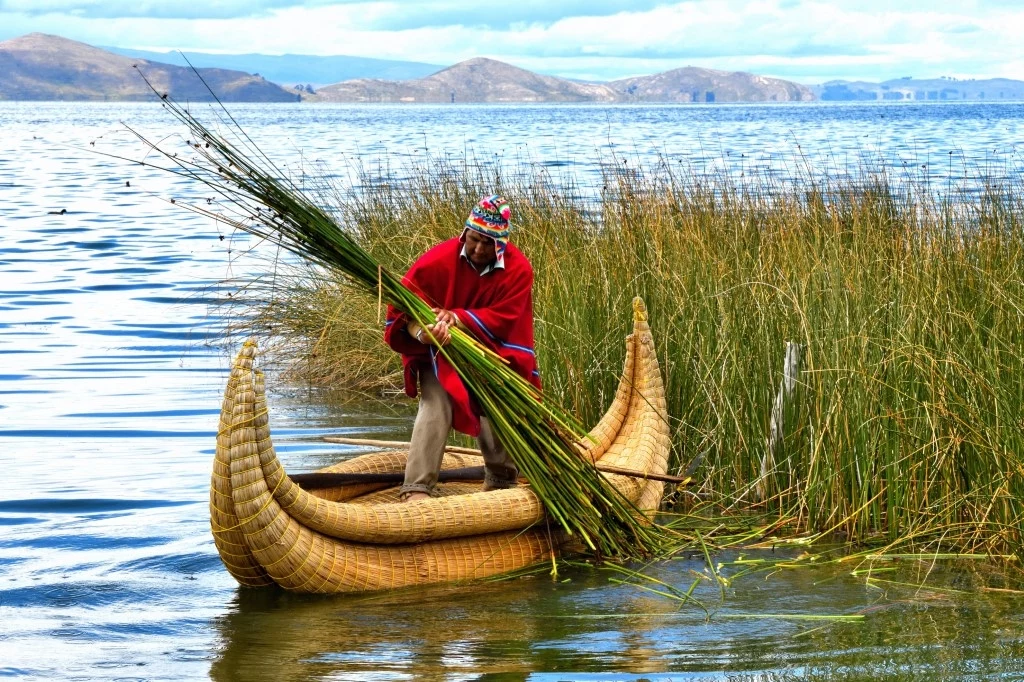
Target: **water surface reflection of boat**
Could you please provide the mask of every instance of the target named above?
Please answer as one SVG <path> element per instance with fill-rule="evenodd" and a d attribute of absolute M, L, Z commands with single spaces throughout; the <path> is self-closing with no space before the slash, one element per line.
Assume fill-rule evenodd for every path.
<path fill-rule="evenodd" d="M 501 675 L 500 679 L 526 679 L 532 672 L 576 670 L 598 674 L 612 670 L 640 673 L 666 671 L 666 654 L 679 647 L 684 634 L 675 628 L 698 629 L 704 625 L 705 615 L 699 611 L 678 615 L 676 604 L 610 583 L 599 570 L 569 567 L 556 582 L 545 574 L 469 585 L 436 584 L 391 591 L 327 597 L 289 593 L 278 590 L 239 590 L 229 612 L 217 620 L 218 646 L 208 675 L 216 682 L 305 682 L 359 679 L 482 679 L 480 675 Z M 626 620 L 588 617 L 594 609 L 638 614 Z M 668 612 L 668 618 L 661 618 L 651 612 Z"/>

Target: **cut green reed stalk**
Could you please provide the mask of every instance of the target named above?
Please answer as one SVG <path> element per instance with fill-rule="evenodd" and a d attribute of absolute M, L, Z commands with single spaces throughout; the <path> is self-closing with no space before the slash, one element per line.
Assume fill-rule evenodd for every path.
<path fill-rule="evenodd" d="M 624 575 L 626 579 L 610 578 L 609 582 L 631 586 L 681 603 L 679 605 L 692 604 L 704 611 L 705 615 L 710 615 L 708 608 L 699 600 L 692 596 L 697 587 L 707 577 L 699 575 L 689 586 L 686 590 L 682 590 L 674 585 L 658 579 L 641 570 L 636 570 L 609 562 L 602 565 L 602 570 Z"/>
<path fill-rule="evenodd" d="M 450 342 L 437 349 L 451 364 L 494 426 L 497 435 L 548 511 L 566 531 L 599 555 L 627 557 L 651 556 L 668 549 L 670 533 L 644 522 L 636 507 L 608 485 L 592 464 L 580 456 L 578 449 L 586 435 L 578 420 L 508 367 L 504 360 L 464 331 L 453 328 Z M 187 129 L 192 137 L 188 142 L 190 156 L 185 159 L 140 135 L 140 140 L 173 164 L 172 170 L 213 190 L 220 197 L 216 206 L 200 202 L 183 206 L 274 244 L 324 268 L 344 274 L 356 287 L 407 314 L 422 326 L 435 322 L 431 307 L 403 284 L 400 278 L 379 263 L 331 215 L 313 201 L 261 151 L 232 118 L 227 128 L 235 141 L 208 128 L 181 105 L 164 96 L 163 104 Z"/>

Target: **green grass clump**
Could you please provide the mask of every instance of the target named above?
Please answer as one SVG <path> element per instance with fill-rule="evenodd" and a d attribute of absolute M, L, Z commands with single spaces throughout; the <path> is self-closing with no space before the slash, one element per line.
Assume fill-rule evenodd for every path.
<path fill-rule="evenodd" d="M 678 508 L 720 514 L 756 511 L 768 526 L 792 533 L 840 533 L 849 539 L 1005 555 L 1019 552 L 1022 537 L 1024 432 L 1024 207 L 1019 186 L 989 185 L 982 192 L 936 194 L 912 182 L 869 171 L 843 180 L 735 183 L 724 178 L 658 171 L 611 170 L 589 199 L 569 182 L 556 185 L 543 175 L 510 180 L 489 169 L 474 171 L 438 163 L 414 169 L 402 181 L 362 181 L 360 193 L 331 196 L 338 217 L 386 267 L 400 273 L 430 246 L 459 233 L 470 206 L 492 190 L 509 197 L 513 212 L 513 240 L 533 261 L 539 359 L 546 393 L 590 425 L 610 402 L 620 372 L 630 299 L 637 294 L 646 300 L 665 377 L 678 468 L 699 459 L 699 489 L 677 494 Z M 295 295 L 249 307 L 257 325 L 287 340 L 293 370 L 312 379 L 377 391 L 396 388 L 398 358 L 380 342 L 372 296 L 311 270 L 294 276 Z M 787 340 L 801 344 L 803 361 L 796 390 L 784 409 L 784 437 L 769 458 L 766 441 Z M 369 322 L 364 333 L 353 334 L 334 320 L 340 315 Z"/>

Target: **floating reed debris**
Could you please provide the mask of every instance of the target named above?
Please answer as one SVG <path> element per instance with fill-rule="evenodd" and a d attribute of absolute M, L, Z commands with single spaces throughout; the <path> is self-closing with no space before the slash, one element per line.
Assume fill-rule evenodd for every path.
<path fill-rule="evenodd" d="M 601 556 L 652 556 L 671 548 L 670 533 L 648 522 L 636 506 L 607 484 L 594 465 L 579 454 L 586 434 L 577 419 L 518 375 L 499 357 L 467 333 L 454 329 L 449 344 L 438 349 L 458 373 L 549 514 L 584 545 Z M 190 154 L 180 156 L 160 142 L 152 142 L 138 134 L 140 140 L 171 163 L 170 171 L 207 187 L 219 197 L 217 203 L 178 201 L 180 205 L 267 241 L 302 257 L 308 262 L 342 276 L 346 283 L 381 303 L 391 304 L 424 326 L 434 321 L 430 305 L 403 285 L 400 278 L 373 257 L 357 240 L 358 231 L 343 228 L 326 209 L 315 202 L 265 155 L 225 110 L 226 135 L 207 127 L 186 108 L 164 94 L 163 105 L 188 129 Z"/>

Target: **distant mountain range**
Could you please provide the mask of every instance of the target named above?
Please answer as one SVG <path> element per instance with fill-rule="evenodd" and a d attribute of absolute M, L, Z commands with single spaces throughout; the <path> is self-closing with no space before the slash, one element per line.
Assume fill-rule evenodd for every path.
<path fill-rule="evenodd" d="M 340 102 L 502 103 L 557 102 L 733 102 L 808 101 L 814 98 L 809 88 L 794 83 L 752 75 L 687 67 L 659 74 L 604 83 L 582 82 L 537 74 L 493 59 L 477 58 L 458 63 L 424 78 L 401 81 L 374 79 L 354 79 L 322 88 L 316 93 L 323 101 Z"/>
<path fill-rule="evenodd" d="M 191 69 L 121 56 L 81 43 L 54 36 L 34 33 L 0 43 L 0 100 L 98 100 L 127 101 L 152 99 L 156 97 L 140 76 L 141 71 L 159 92 L 172 92 L 177 100 L 211 100 L 211 94 Z M 201 75 L 221 100 L 227 101 L 294 102 L 300 99 L 298 95 L 258 76 L 226 69 L 201 69 Z"/>
<path fill-rule="evenodd" d="M 600 83 L 579 81 L 538 74 L 493 59 L 475 58 L 444 68 L 429 64 L 342 56 L 322 57 L 299 55 L 222 55 L 198 52 L 185 55 L 223 101 L 447 103 L 496 102 L 508 103 L 573 102 L 618 103 L 638 102 L 695 103 L 893 100 L 897 101 L 990 100 L 1024 99 L 1024 82 L 1012 80 L 898 79 L 881 83 L 835 81 L 813 86 L 748 73 L 686 67 L 657 74 Z M 211 95 L 180 54 L 99 48 L 55 36 L 34 33 L 0 43 L 0 100 L 141 100 L 155 97 L 138 75 L 144 72 L 157 89 L 181 100 L 209 100 Z"/>
<path fill-rule="evenodd" d="M 317 91 L 318 98 L 331 102 L 415 102 L 419 103 L 474 102 L 618 102 L 619 94 L 608 85 L 573 81 L 534 73 L 499 61 L 483 58 L 477 58 L 458 63 L 422 79 L 395 81 L 376 79 L 355 79 L 324 87 Z"/>
<path fill-rule="evenodd" d="M 823 101 L 938 101 L 971 100 L 978 101 L 1019 100 L 1024 99 L 1024 81 L 1005 79 L 971 79 L 965 80 L 949 78 L 927 79 L 915 79 L 907 77 L 876 83 L 857 81 L 834 81 L 825 83 L 815 88 L 815 94 Z"/>
<path fill-rule="evenodd" d="M 728 72 L 696 67 L 685 67 L 658 74 L 614 81 L 608 84 L 622 94 L 626 101 L 651 102 L 775 102 L 810 101 L 815 98 L 811 88 L 793 82 L 741 72 Z"/>
<path fill-rule="evenodd" d="M 213 68 L 229 69 L 260 75 L 266 79 L 285 86 L 293 87 L 298 84 L 315 88 L 325 85 L 358 78 L 374 78 L 394 80 L 414 79 L 423 77 L 439 71 L 445 66 L 418 62 L 399 61 L 348 56 L 335 56 L 287 55 L 274 56 L 255 54 L 219 54 L 199 52 L 158 52 L 126 49 L 114 47 L 103 47 L 108 51 L 121 55 L 145 60 L 185 66 L 189 63 L 198 68 Z"/>

